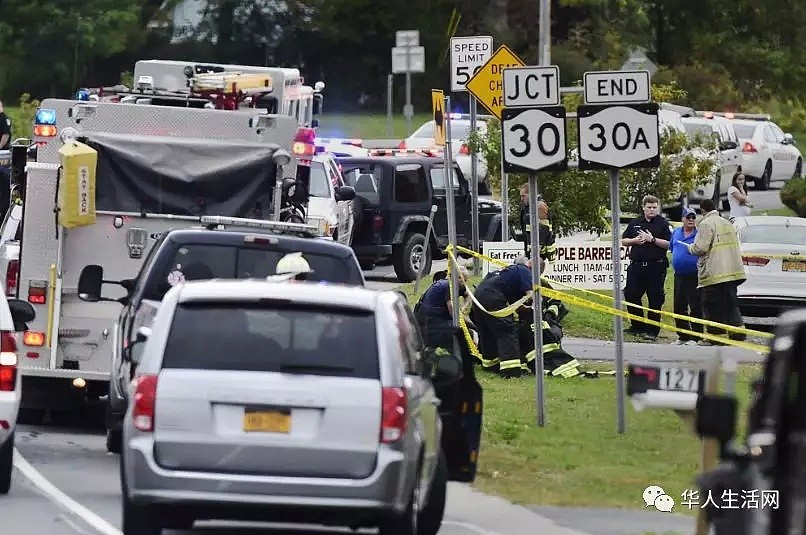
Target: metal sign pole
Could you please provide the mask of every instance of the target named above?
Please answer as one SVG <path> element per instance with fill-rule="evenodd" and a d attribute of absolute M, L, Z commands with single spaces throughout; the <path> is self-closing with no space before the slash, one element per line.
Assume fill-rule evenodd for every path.
<path fill-rule="evenodd" d="M 536 383 L 537 424 L 542 427 L 545 425 L 544 363 L 543 358 L 542 309 L 540 286 L 540 256 L 539 223 L 537 206 L 538 184 L 537 172 L 530 172 L 528 182 L 529 205 L 531 230 L 531 245 L 532 275 L 533 281 L 536 286 L 532 304 L 534 332 Z"/>
<path fill-rule="evenodd" d="M 472 249 L 478 253 L 480 250 L 478 196 L 478 178 L 477 154 L 474 142 L 470 149 L 471 167 L 471 176 L 470 180 L 471 192 L 471 219 L 472 241 Z M 477 126 L 477 101 L 471 94 L 469 99 L 470 115 L 470 129 L 475 134 Z M 479 276 L 481 265 L 477 256 L 473 256 L 473 272 L 474 276 Z"/>
<path fill-rule="evenodd" d="M 501 175 L 502 217 L 502 241 L 506 242 L 510 239 L 509 232 L 509 201 L 508 192 L 509 188 L 508 183 L 508 176 L 504 169 L 503 148 L 501 152 L 500 171 Z"/>
<path fill-rule="evenodd" d="M 387 137 L 392 139 L 393 135 L 393 82 L 394 75 L 389 73 L 387 80 Z"/>
<path fill-rule="evenodd" d="M 453 184 L 453 167 L 451 147 L 451 128 L 450 113 L 444 114 L 445 134 L 445 157 L 444 166 L 446 190 L 446 201 L 448 229 L 448 240 L 451 248 L 451 252 L 456 255 L 455 249 L 456 245 L 456 219 L 455 204 Z M 458 273 L 457 266 L 453 266 L 455 268 L 450 270 L 449 277 L 452 299 L 452 320 L 454 328 L 459 326 L 459 314 Z M 445 97 L 445 105 L 444 109 L 450 110 L 450 96 Z M 458 354 L 458 348 L 455 347 L 455 354 Z"/>
<path fill-rule="evenodd" d="M 406 49 L 406 71 L 405 75 L 406 83 L 405 91 L 406 95 L 406 105 L 404 113 L 406 121 L 406 133 L 405 137 L 407 137 L 412 133 L 411 124 L 412 119 L 410 109 L 411 111 L 411 48 L 409 45 Z"/>
<path fill-rule="evenodd" d="M 620 202 L 619 179 L 619 168 L 612 168 L 610 173 L 611 221 L 613 272 L 613 289 L 614 305 L 617 311 L 622 309 L 622 298 L 621 281 L 622 271 L 620 253 L 621 249 L 620 238 Z M 619 315 L 614 315 L 614 329 L 617 402 L 617 430 L 620 434 L 625 432 L 625 383 L 623 353 L 623 318 Z"/>

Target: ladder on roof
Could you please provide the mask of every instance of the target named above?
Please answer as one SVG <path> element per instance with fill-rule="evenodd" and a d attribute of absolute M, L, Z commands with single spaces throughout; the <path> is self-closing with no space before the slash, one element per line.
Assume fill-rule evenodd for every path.
<path fill-rule="evenodd" d="M 192 92 L 211 92 L 232 93 L 241 92 L 247 94 L 272 92 L 272 81 L 270 76 L 261 74 L 250 74 L 238 72 L 232 72 L 230 73 L 203 73 L 195 74 L 190 80 L 190 87 Z"/>

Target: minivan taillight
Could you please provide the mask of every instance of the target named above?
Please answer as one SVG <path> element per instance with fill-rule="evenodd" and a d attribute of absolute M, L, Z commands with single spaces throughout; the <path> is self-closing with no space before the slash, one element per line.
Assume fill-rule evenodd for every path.
<path fill-rule="evenodd" d="M 406 429 L 407 413 L 407 396 L 406 392 L 403 388 L 391 387 L 386 387 L 382 389 L 382 414 L 380 443 L 393 443 L 403 438 Z"/>
<path fill-rule="evenodd" d="M 155 405 L 158 375 L 141 375 L 135 379 L 136 387 L 135 385 L 134 404 L 132 414 L 133 423 L 134 427 L 140 431 L 146 432 L 150 432 L 154 431 Z"/>
<path fill-rule="evenodd" d="M 6 295 L 12 297 L 16 297 L 17 293 L 19 270 L 19 260 L 11 260 L 7 263 L 6 280 L 5 282 L 6 286 Z"/>
<path fill-rule="evenodd" d="M 14 391 L 17 377 L 17 347 L 14 333 L 7 331 L 0 333 L 0 391 Z"/>

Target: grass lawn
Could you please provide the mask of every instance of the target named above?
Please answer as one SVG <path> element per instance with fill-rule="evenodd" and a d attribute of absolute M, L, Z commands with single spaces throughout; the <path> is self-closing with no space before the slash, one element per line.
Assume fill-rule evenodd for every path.
<path fill-rule="evenodd" d="M 775 209 L 767 210 L 756 209 L 752 211 L 752 215 L 759 215 L 782 216 L 789 216 L 796 217 L 797 215 L 793 210 L 785 206 L 780 208 Z"/>
<path fill-rule="evenodd" d="M 318 135 L 322 137 L 377 139 L 396 138 L 403 139 L 411 133 L 407 131 L 405 119 L 400 112 L 393 113 L 391 135 L 388 131 L 386 114 L 343 114 L 337 113 L 329 114 L 325 108 L 325 113 L 320 116 L 320 125 Z M 411 122 L 411 128 L 412 132 L 425 122 L 433 119 L 430 112 L 415 114 Z"/>

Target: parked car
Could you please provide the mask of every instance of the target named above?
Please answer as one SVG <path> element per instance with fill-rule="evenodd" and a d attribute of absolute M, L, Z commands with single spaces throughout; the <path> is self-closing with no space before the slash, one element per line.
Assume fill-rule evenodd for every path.
<path fill-rule="evenodd" d="M 795 141 L 792 135 L 784 132 L 766 115 L 731 113 L 721 114 L 734 125 L 744 157 L 743 170 L 748 183 L 753 182 L 755 189 L 764 190 L 769 189 L 771 181 L 782 180 L 787 180 L 793 177 L 801 177 L 803 169 L 803 160 L 801 152 L 795 145 Z"/>
<path fill-rule="evenodd" d="M 381 535 L 436 535 L 444 514 L 448 462 L 440 447 L 442 424 L 437 411 L 438 401 L 422 351 L 419 331 L 404 297 L 399 292 L 381 292 L 341 285 L 212 280 L 185 283 L 169 290 L 150 328 L 140 328 L 134 344 L 144 344 L 141 361 L 131 387 L 131 403 L 124 419 L 121 467 L 124 535 L 157 534 L 164 528 L 188 528 L 199 518 L 313 523 L 353 527 L 379 527 Z"/>
<path fill-rule="evenodd" d="M 727 192 L 732 184 L 732 179 L 741 166 L 743 170 L 743 155 L 739 143 L 738 137 L 731 122 L 710 112 L 698 112 L 696 117 L 683 117 L 682 121 L 689 137 L 706 136 L 713 137 L 716 142 L 716 153 L 717 167 L 714 178 L 709 182 L 688 193 L 688 200 L 696 204 L 707 198 L 713 200 L 716 206 L 722 205 L 723 210 L 729 209 Z M 697 149 L 698 152 L 704 153 L 704 149 Z"/>
<path fill-rule="evenodd" d="M 17 333 L 28 329 L 26 324 L 35 318 L 35 312 L 33 308 L 28 302 L 18 299 L 7 299 L 4 294 L 0 292 L 0 495 L 6 494 L 10 491 L 13 458 L 14 440 L 17 419 L 21 397 L 21 376 L 18 372 L 18 364 Z"/>
<path fill-rule="evenodd" d="M 452 144 L 451 148 L 454 161 L 459 166 L 462 173 L 468 180 L 472 180 L 471 167 L 471 161 L 468 141 L 470 134 L 470 114 L 450 113 L 450 121 Z M 426 122 L 400 143 L 398 148 L 409 149 L 435 148 L 435 122 L 431 120 Z M 476 155 L 478 184 L 480 192 L 484 194 L 489 194 L 489 188 L 487 182 L 487 165 L 486 160 L 481 153 Z M 486 133 L 487 123 L 493 116 L 477 115 L 477 129 L 482 135 Z"/>
<path fill-rule="evenodd" d="M 781 312 L 806 306 L 806 218 L 779 216 L 749 216 L 735 218 L 733 222 L 738 234 L 747 280 L 738 287 L 738 298 L 740 311 L 748 324 L 769 324 L 774 322 Z"/>

